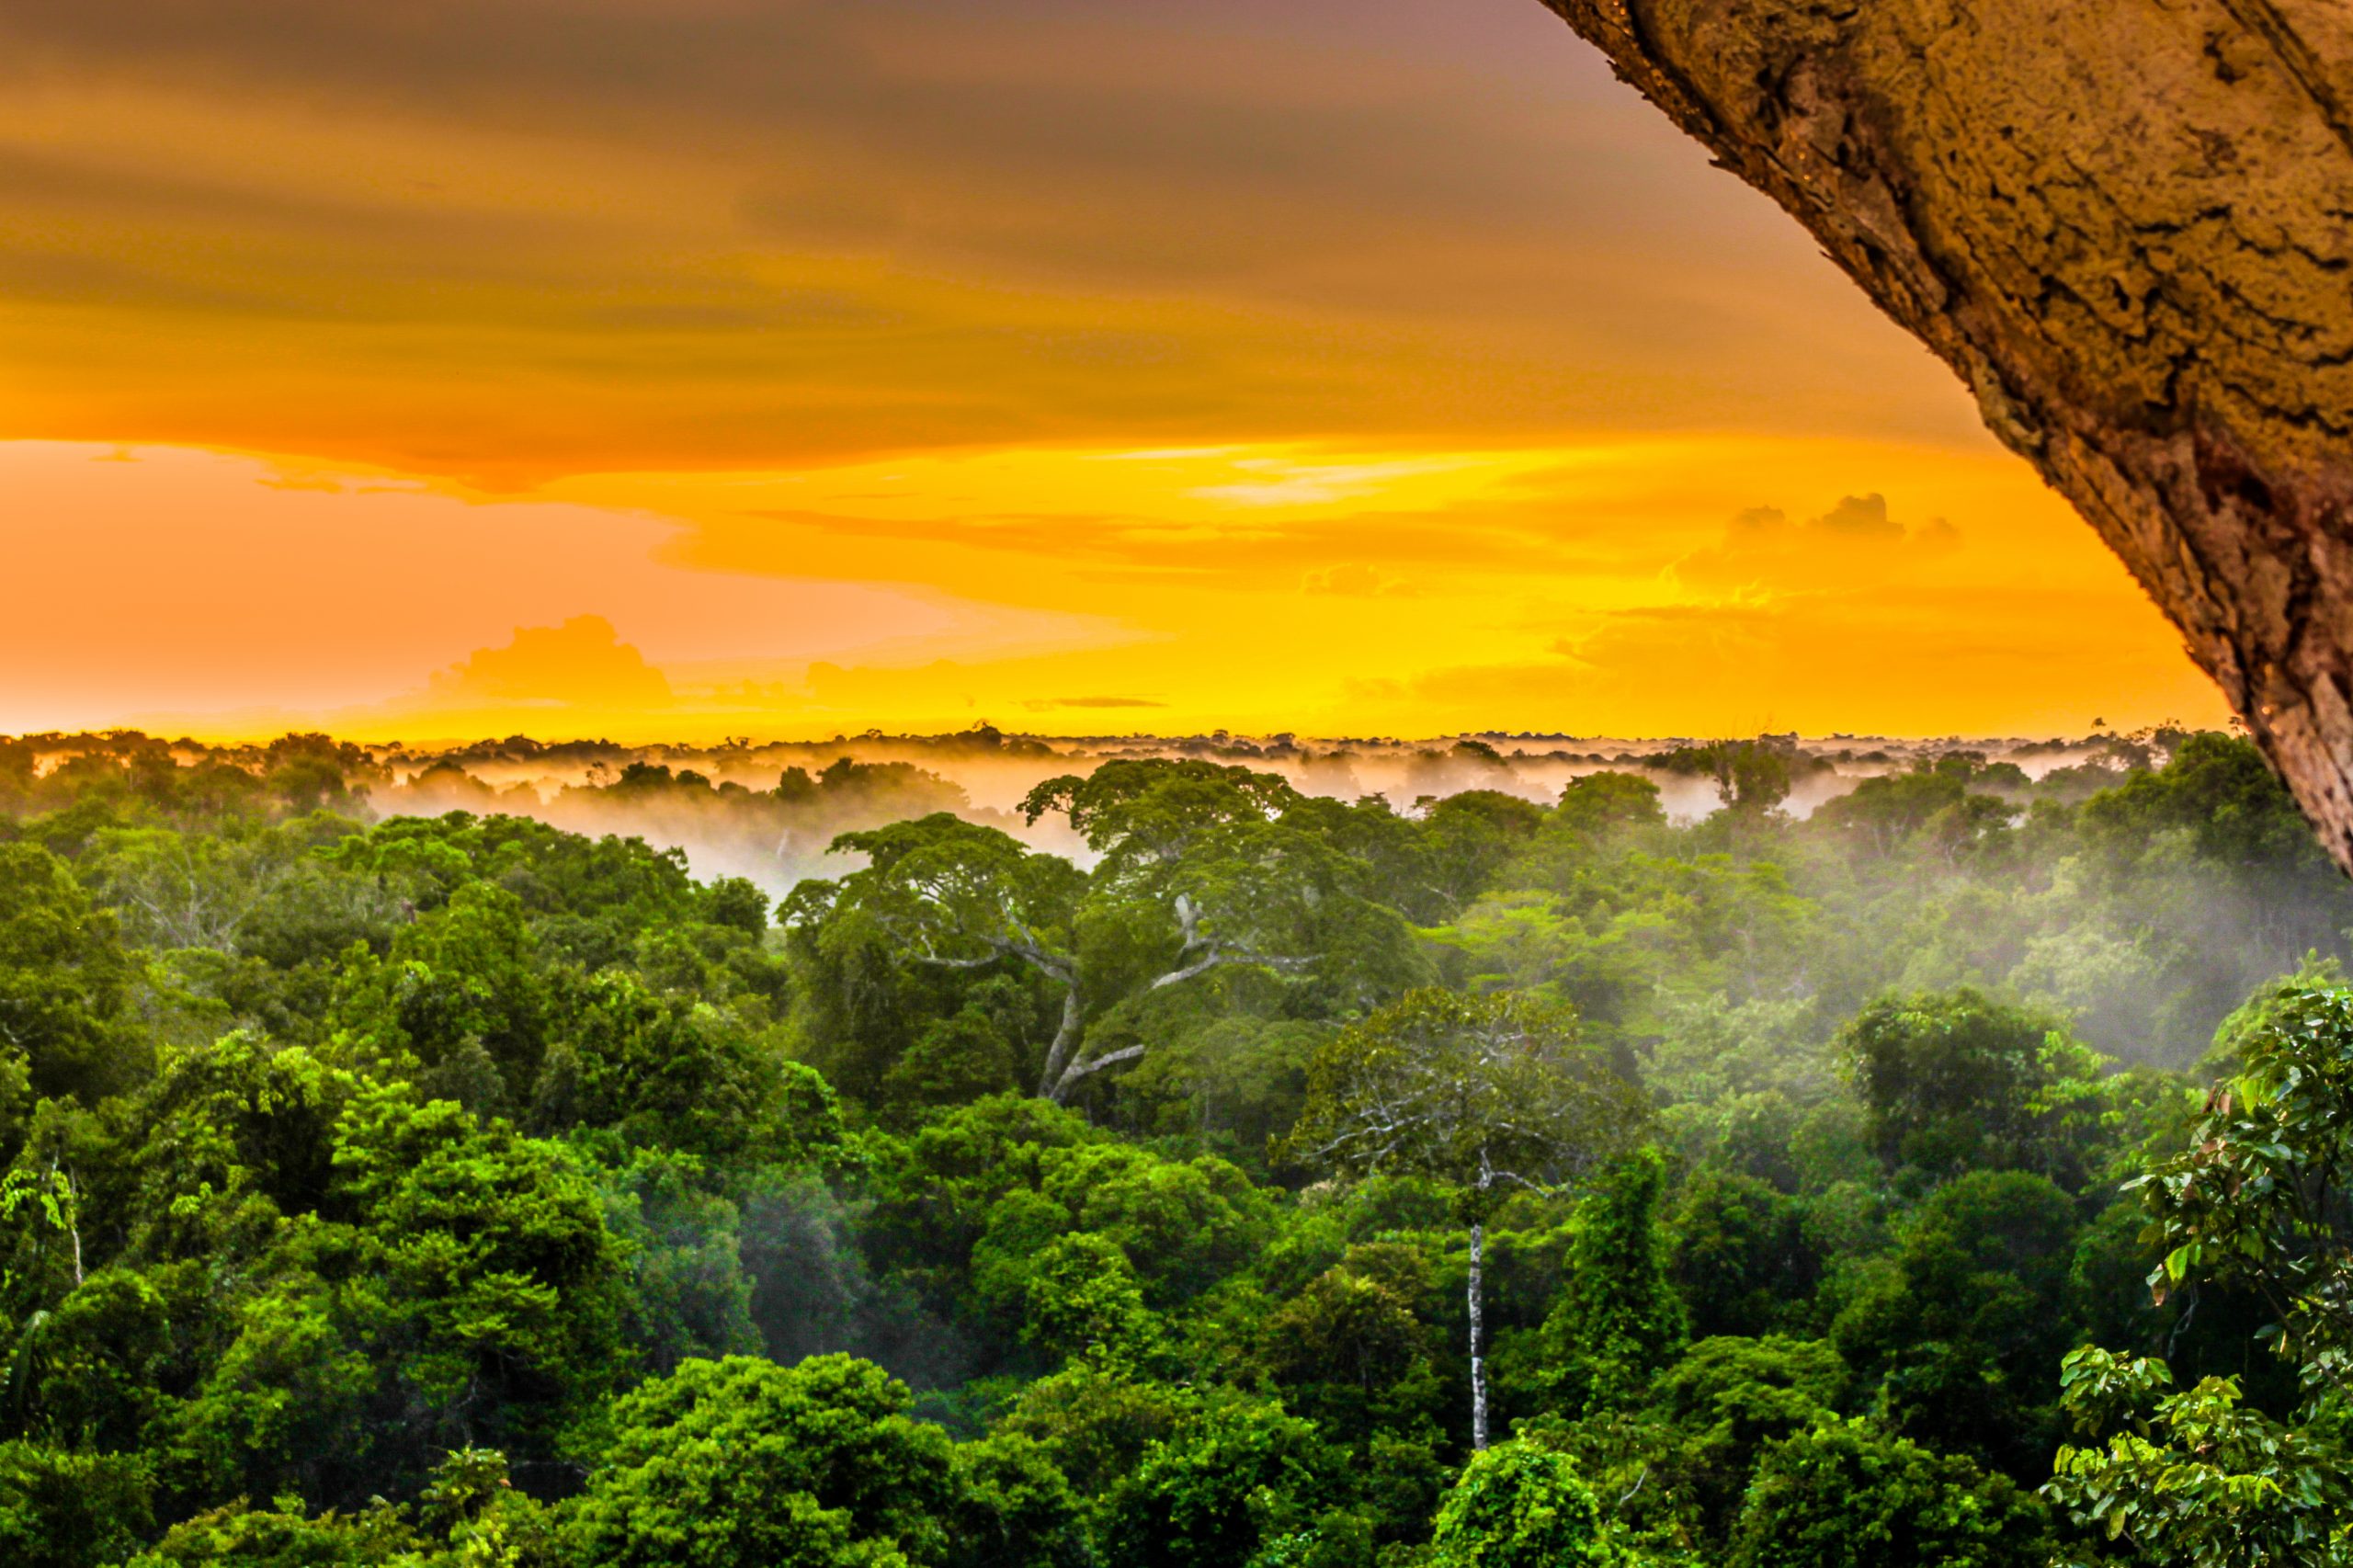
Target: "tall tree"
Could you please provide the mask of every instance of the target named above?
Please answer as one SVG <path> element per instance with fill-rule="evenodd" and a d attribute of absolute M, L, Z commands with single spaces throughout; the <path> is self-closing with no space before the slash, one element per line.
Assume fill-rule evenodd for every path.
<path fill-rule="evenodd" d="M 1646 1121 L 1639 1092 L 1578 1042 L 1574 1015 L 1513 994 L 1478 996 L 1433 988 L 1415 991 L 1335 1037 L 1311 1064 L 1308 1101 L 1283 1150 L 1290 1159 L 1354 1178 L 1383 1173 L 1427 1176 L 1452 1187 L 1470 1235 L 1467 1307 L 1473 1448 L 1488 1446 L 1488 1415 L 1483 1351 L 1484 1229 L 1495 1208 L 1513 1192 L 1554 1190 L 1597 1162 L 1622 1150 Z"/>
<path fill-rule="evenodd" d="M 942 813 L 835 839 L 835 849 L 867 855 L 870 865 L 833 883 L 802 883 L 780 914 L 787 925 L 847 930 L 860 923 L 885 935 L 907 961 L 930 969 L 980 971 L 1010 964 L 1040 975 L 1060 996 L 1060 1021 L 1046 1051 L 1037 1093 L 1063 1103 L 1096 1074 L 1145 1055 L 1148 1040 L 1100 1048 L 1088 1039 L 1088 1022 L 1125 997 L 1149 995 L 1230 968 L 1288 974 L 1346 969 L 1352 960 L 1404 949 L 1407 934 L 1399 917 L 1364 894 L 1366 867 L 1323 838 L 1274 814 L 1300 800 L 1279 778 L 1200 763 L 1121 762 L 1039 785 L 1023 805 L 1032 823 L 1049 812 L 1064 812 L 1100 858 L 1089 873 L 1053 855 L 1033 852 L 1007 834 Z"/>
<path fill-rule="evenodd" d="M 1041 782 L 1021 806 L 1029 823 L 1059 811 L 1100 858 L 1089 882 L 1091 914 L 1142 925 L 1162 922 L 1174 928 L 1175 951 L 1146 983 L 1154 991 L 1233 965 L 1296 972 L 1315 964 L 1319 949 L 1306 937 L 1324 898 L 1347 892 L 1354 866 L 1316 836 L 1281 820 L 1301 798 L 1278 776 L 1193 760 L 1134 759 L 1106 764 L 1084 778 L 1069 775 Z"/>
<path fill-rule="evenodd" d="M 942 812 L 867 832 L 845 834 L 834 840 L 835 851 L 865 854 L 870 866 L 835 882 L 803 882 L 779 911 L 786 925 L 862 924 L 878 927 L 914 963 L 943 970 L 982 970 L 1003 964 L 1021 965 L 1041 976 L 1061 993 L 1060 1023 L 1048 1052 L 1039 1093 L 1058 1100 L 1065 1096 L 1087 1015 L 1073 923 L 1086 884 L 1084 873 L 1058 857 L 1032 853 L 1009 835 Z"/>

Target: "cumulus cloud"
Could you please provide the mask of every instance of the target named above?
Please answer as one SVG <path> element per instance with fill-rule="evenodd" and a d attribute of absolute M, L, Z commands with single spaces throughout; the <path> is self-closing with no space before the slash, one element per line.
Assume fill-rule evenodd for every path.
<path fill-rule="evenodd" d="M 1810 528 L 1828 537 L 1882 542 L 1898 542 L 1905 536 L 1903 527 L 1890 518 L 1884 496 L 1877 494 L 1844 496 L 1830 512 L 1812 520 Z"/>
<path fill-rule="evenodd" d="M 475 650 L 467 659 L 432 676 L 424 701 L 456 709 L 515 704 L 595 708 L 605 710 L 637 710 L 667 708 L 675 698 L 667 676 L 646 661 L 637 648 L 621 641 L 612 623 L 599 616 L 583 614 L 554 627 L 518 628 L 506 645 Z"/>
<path fill-rule="evenodd" d="M 1788 590 L 1843 588 L 1863 581 L 1881 580 L 1961 548 L 1961 532 L 1946 519 L 1937 517 L 1911 528 L 1892 516 L 1885 497 L 1876 493 L 1845 496 L 1827 512 L 1798 522 L 1779 507 L 1756 506 L 1732 517 L 1718 543 L 1683 557 L 1673 568 L 1677 579 L 1691 586 L 1720 589 L 1748 585 Z"/>

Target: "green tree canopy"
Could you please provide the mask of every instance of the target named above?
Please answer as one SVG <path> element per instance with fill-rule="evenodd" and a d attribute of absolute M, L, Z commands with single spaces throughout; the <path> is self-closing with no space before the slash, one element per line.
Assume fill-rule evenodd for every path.
<path fill-rule="evenodd" d="M 1435 1522 L 1428 1561 L 1432 1568 L 1606 1568 L 1627 1560 L 1608 1540 L 1596 1499 L 1564 1455 L 1515 1440 L 1476 1453 L 1441 1505 Z"/>
<path fill-rule="evenodd" d="M 1944 1176 L 1976 1166 L 2015 1166 L 2060 1176 L 2079 1176 L 2082 1133 L 2097 1117 L 2097 1088 L 2100 1060 L 2052 1021 L 1964 988 L 1948 994 L 1884 998 L 1863 1010 L 1839 1037 L 1870 1119 L 1870 1134 L 1883 1161 Z"/>
<path fill-rule="evenodd" d="M 141 1043 L 121 1028 L 132 971 L 111 914 L 95 908 L 68 865 L 37 844 L 0 842 L 0 1048 L 28 1063 L 32 1087 L 42 1095 L 74 1095 L 90 1103 L 130 1087 L 141 1074 Z"/>
<path fill-rule="evenodd" d="M 1999 1475 L 1988 1475 L 1967 1460 L 1938 1454 L 1909 1441 L 1883 1436 L 1861 1421 L 1830 1421 L 1795 1434 L 1767 1450 L 1748 1491 L 1728 1557 L 1728 1568 L 1915 1568 L 1933 1563 L 1953 1568 L 2042 1568 L 2048 1554 L 2047 1523 L 2037 1501 Z"/>
<path fill-rule="evenodd" d="M 891 1563 L 940 1564 L 951 1561 L 957 1473 L 951 1444 L 939 1429 L 908 1418 L 908 1391 L 871 1364 L 828 1355 L 789 1369 L 749 1358 L 691 1361 L 625 1395 L 612 1407 L 610 1435 L 564 1529 L 579 1560 L 617 1568 L 765 1568 L 780 1562 L 884 1568 Z"/>

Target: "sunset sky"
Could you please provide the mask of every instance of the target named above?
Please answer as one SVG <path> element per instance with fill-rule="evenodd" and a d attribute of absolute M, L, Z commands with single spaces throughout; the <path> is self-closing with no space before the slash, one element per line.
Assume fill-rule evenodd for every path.
<path fill-rule="evenodd" d="M 2041 733 L 2224 716 L 2168 627 L 2073 513 L 1984 435 L 1954 378 L 1867 304 L 1785 217 L 1707 163 L 1534 0 L 12 0 L 0 10 L 0 544 L 11 567 L 0 733 L 118 723 L 231 738 L 302 724 L 415 741 L 506 732 L 680 739 L 997 724 L 1061 733 L 1203 728 L 1419 734 L 1492 727 L 1612 733 Z"/>

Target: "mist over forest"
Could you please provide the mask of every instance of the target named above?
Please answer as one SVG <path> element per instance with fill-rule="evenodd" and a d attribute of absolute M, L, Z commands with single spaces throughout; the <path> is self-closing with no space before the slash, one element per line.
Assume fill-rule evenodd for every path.
<path fill-rule="evenodd" d="M 2187 1064 L 2251 986 L 2312 955 L 2342 958 L 2353 908 L 2291 818 L 2272 822 L 2274 873 L 2241 890 L 2211 886 L 2196 817 L 2222 807 L 2203 799 L 2147 807 L 2086 843 L 2078 809 L 2097 794 L 2147 783 L 2192 736 L 2177 728 L 2045 738 L 1636 740 L 1489 733 L 1432 739 L 1012 735 L 985 725 L 940 735 L 837 735 L 832 741 L 641 746 L 515 738 L 432 748 L 366 745 L 294 734 L 266 744 L 212 746 L 130 733 L 33 735 L 2 743 L 31 804 L 147 776 L 254 779 L 286 807 L 329 806 L 369 821 L 449 813 L 520 816 L 590 838 L 614 835 L 679 852 L 697 879 L 744 878 L 778 901 L 804 881 L 842 877 L 866 860 L 842 835 L 945 812 L 1088 869 L 1098 855 L 1062 812 L 1026 813 L 1022 801 L 1045 780 L 1129 759 L 1188 759 L 1274 776 L 1300 795 L 1438 828 L 1479 812 L 1503 841 L 1529 827 L 1578 779 L 1621 772 L 1656 791 L 1661 862 L 1771 868 L 1786 902 L 1749 899 L 1757 915 L 1788 925 L 1739 991 L 1848 1010 L 1875 989 L 1978 983 L 2065 1015 L 2088 1040 L 2122 1060 Z M 1620 951 L 1644 947 L 1634 909 L 1583 901 L 1506 874 L 1473 891 L 1400 896 L 1400 910 L 1452 953 L 1450 977 L 1558 990 L 1566 983 L 1526 949 L 1536 906 Z M 1615 995 L 1560 991 L 1590 1017 L 1653 1009 L 1624 999 L 1647 988 L 1677 995 L 1722 986 L 1714 969 L 1644 960 Z M 2255 789 L 2260 767 L 2242 747 L 2234 788 Z"/>
<path fill-rule="evenodd" d="M 1031 736 L 967 733 L 680 747 L 511 739 L 428 750 L 304 735 L 220 747 L 121 732 L 0 741 L 0 1559 L 30 1563 L 1279 1565 L 2336 1562 L 2349 1484 L 2337 1434 L 2353 992 L 2343 985 L 2353 893 L 2246 739 L 2173 729 L 2046 739 Z"/>

